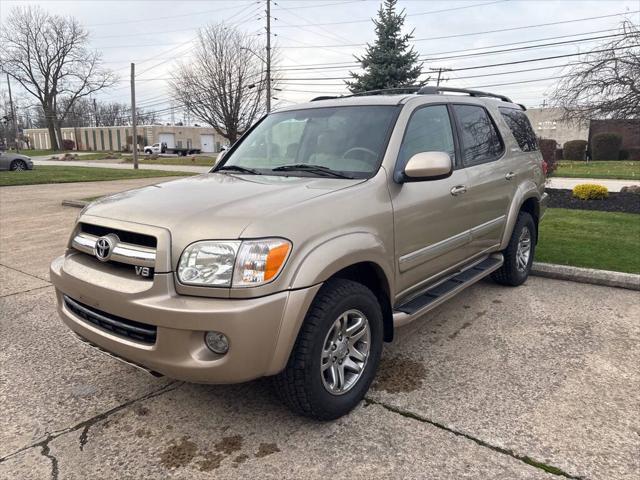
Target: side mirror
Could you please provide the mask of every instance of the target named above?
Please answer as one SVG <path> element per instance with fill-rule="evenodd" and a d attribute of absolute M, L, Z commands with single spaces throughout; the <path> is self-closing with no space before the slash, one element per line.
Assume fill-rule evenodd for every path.
<path fill-rule="evenodd" d="M 421 152 L 414 155 L 409 159 L 404 169 L 404 181 L 412 181 L 433 180 L 445 178 L 451 174 L 453 166 L 449 153 L 444 152 Z"/>

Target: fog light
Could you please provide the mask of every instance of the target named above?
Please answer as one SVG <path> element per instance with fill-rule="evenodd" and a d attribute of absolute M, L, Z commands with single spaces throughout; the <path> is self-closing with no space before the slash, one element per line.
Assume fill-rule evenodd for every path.
<path fill-rule="evenodd" d="M 205 334 L 205 343 L 208 348 L 212 351 L 217 354 L 226 354 L 229 348 L 229 344 L 228 339 L 225 335 L 219 332 L 214 331 L 210 331 Z"/>

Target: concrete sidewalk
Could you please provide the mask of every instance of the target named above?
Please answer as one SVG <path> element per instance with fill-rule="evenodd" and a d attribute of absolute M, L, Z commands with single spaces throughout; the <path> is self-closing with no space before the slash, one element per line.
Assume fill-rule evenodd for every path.
<path fill-rule="evenodd" d="M 192 385 L 165 379 L 154 379 L 76 342 L 60 322 L 48 276 L 48 263 L 63 251 L 78 209 L 60 207 L 60 199 L 99 195 L 159 181 L 145 180 L 0 188 L 0 397 L 2 401 L 2 428 L 0 432 L 0 479 L 79 479 L 92 478 L 206 479 L 213 478 L 320 479 L 551 479 L 636 480 L 640 471 L 640 406 L 637 393 L 640 389 L 640 308 L 637 292 L 533 277 L 521 288 L 507 288 L 483 281 L 399 332 L 394 343 L 386 346 L 379 375 L 365 401 L 344 419 L 322 424 L 295 416 L 278 403 L 267 380 L 228 386 Z"/>
<path fill-rule="evenodd" d="M 605 179 L 574 178 L 556 177 L 552 177 L 547 179 L 546 184 L 547 188 L 566 189 L 573 189 L 576 185 L 588 183 L 591 184 L 596 184 L 604 186 L 611 192 L 619 192 L 623 186 L 640 185 L 640 180 L 627 180 Z"/>

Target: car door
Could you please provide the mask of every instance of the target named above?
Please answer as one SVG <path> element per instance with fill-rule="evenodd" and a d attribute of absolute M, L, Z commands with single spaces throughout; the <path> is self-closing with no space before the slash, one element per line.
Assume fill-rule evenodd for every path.
<path fill-rule="evenodd" d="M 454 171 L 446 178 L 434 180 L 407 182 L 391 189 L 394 223 L 398 297 L 420 288 L 447 269 L 464 260 L 468 255 L 469 230 L 474 220 L 469 214 L 470 206 L 462 191 L 467 182 L 466 170 L 457 167 L 457 152 L 450 112 L 446 104 L 420 106 L 413 112 L 407 124 L 396 164 L 396 171 L 402 171 L 408 160 L 416 153 L 432 151 L 442 151 L 448 153 L 454 163 Z"/>
<path fill-rule="evenodd" d="M 3 152 L 0 152 L 0 170 L 8 170 L 10 164 L 8 155 Z"/>
<path fill-rule="evenodd" d="M 484 105 L 459 103 L 452 106 L 460 142 L 462 167 L 467 174 L 466 197 L 473 220 L 471 227 L 471 241 L 468 251 L 472 256 L 493 248 L 499 244 L 504 229 L 515 182 L 513 168 L 505 151 L 505 143 L 501 136 L 494 120 Z"/>

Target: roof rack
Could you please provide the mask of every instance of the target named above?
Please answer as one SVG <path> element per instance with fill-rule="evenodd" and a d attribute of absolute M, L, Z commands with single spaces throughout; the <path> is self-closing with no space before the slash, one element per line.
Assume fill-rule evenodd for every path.
<path fill-rule="evenodd" d="M 513 103 L 511 99 L 505 96 L 482 91 L 450 87 L 430 86 L 408 86 L 404 87 L 400 87 L 372 90 L 341 96 L 317 96 L 310 101 L 315 101 L 347 98 L 359 96 L 370 95 L 412 93 L 420 95 L 439 94 L 451 92 L 452 93 L 462 93 L 474 97 L 487 97 L 496 98 L 509 103 Z M 520 105 L 525 110 L 524 106 Z"/>
<path fill-rule="evenodd" d="M 448 87 L 430 86 L 424 86 L 417 91 L 417 94 L 438 94 L 447 92 L 458 93 L 463 93 L 473 97 L 488 97 L 497 98 L 505 102 L 512 103 L 511 99 L 505 96 L 481 91 L 466 89 Z"/>
<path fill-rule="evenodd" d="M 393 94 L 408 93 L 416 93 L 420 90 L 421 86 L 407 86 L 405 87 L 395 87 L 383 89 L 378 89 L 365 91 L 361 92 L 353 93 L 349 95 L 333 96 L 319 96 L 312 99 L 311 102 L 316 101 L 332 99 L 339 99 L 370 95 L 380 95 L 389 93 Z"/>

